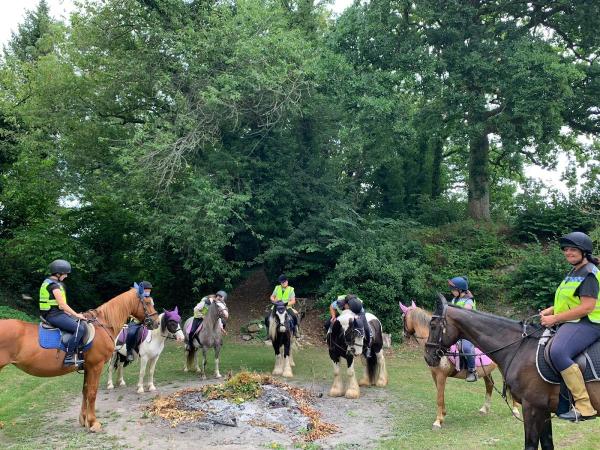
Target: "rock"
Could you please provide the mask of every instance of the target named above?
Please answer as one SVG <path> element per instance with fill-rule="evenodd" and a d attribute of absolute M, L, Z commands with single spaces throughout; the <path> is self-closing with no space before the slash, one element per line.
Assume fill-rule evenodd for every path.
<path fill-rule="evenodd" d="M 250 341 L 252 338 L 252 336 L 247 334 L 245 334 L 241 336 L 242 340 L 246 341 Z"/>
<path fill-rule="evenodd" d="M 260 331 L 263 327 L 261 324 L 254 323 L 250 323 L 252 324 L 248 325 L 247 329 L 249 333 L 255 333 Z"/>
<path fill-rule="evenodd" d="M 385 333 L 382 334 L 383 343 L 383 347 L 386 348 L 390 348 L 391 346 L 391 334 Z"/>

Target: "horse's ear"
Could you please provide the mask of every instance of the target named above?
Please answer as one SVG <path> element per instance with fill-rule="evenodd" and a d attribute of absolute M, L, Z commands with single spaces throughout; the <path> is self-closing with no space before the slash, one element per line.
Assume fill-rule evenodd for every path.
<path fill-rule="evenodd" d="M 436 309 L 435 311 L 436 315 L 442 315 L 444 311 L 444 310 L 447 306 L 447 301 L 445 297 L 440 293 L 438 293 L 438 298 L 436 302 Z"/>
<path fill-rule="evenodd" d="M 173 311 L 174 313 L 178 315 L 178 307 L 176 306 Z"/>
<path fill-rule="evenodd" d="M 413 308 L 417 308 L 417 306 L 414 300 L 411 300 L 411 307 Z"/>
<path fill-rule="evenodd" d="M 406 314 L 409 308 L 404 305 L 403 304 L 400 300 L 399 302 L 399 306 L 401 310 L 404 314 Z"/>

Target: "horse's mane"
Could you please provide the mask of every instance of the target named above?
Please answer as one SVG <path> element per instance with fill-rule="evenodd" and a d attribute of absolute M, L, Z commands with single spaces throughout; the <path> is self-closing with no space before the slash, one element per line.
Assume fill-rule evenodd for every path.
<path fill-rule="evenodd" d="M 96 312 L 104 319 L 106 326 L 112 329 L 115 334 L 123 327 L 127 318 L 132 311 L 133 301 L 137 301 L 137 291 L 132 288 L 131 289 L 113 298 L 96 309 Z"/>
<path fill-rule="evenodd" d="M 415 322 L 418 325 L 428 329 L 432 314 L 422 308 L 418 307 L 416 308 L 411 308 L 410 310 L 412 318 Z"/>
<path fill-rule="evenodd" d="M 498 323 L 499 327 L 500 326 L 511 328 L 515 328 L 521 331 L 523 326 L 523 321 L 519 321 L 490 313 L 477 310 L 470 310 L 462 308 L 456 305 L 448 304 L 448 307 L 480 316 L 490 319 Z M 535 329 L 541 328 L 536 324 L 527 324 L 528 330 L 531 326 Z"/>

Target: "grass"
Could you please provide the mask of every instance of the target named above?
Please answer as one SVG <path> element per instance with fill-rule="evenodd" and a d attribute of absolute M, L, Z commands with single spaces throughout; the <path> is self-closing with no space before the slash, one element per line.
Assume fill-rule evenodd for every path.
<path fill-rule="evenodd" d="M 431 431 L 436 412 L 434 386 L 420 350 L 400 347 L 388 359 L 389 384 L 387 388 L 392 427 L 388 435 L 373 445 L 383 449 L 441 449 L 514 449 L 523 447 L 523 424 L 512 417 L 509 410 L 500 397 L 494 393 L 491 413 L 481 417 L 477 412 L 484 402 L 484 382 L 467 383 L 462 380 L 449 380 L 446 391 L 447 418 L 442 431 Z M 0 372 L 0 428 L 0 447 L 5 448 L 27 449 L 42 448 L 120 448 L 119 443 L 104 434 L 96 435 L 82 431 L 75 433 L 68 425 L 54 422 L 53 411 L 62 411 L 67 405 L 80 400 L 82 376 L 77 374 L 56 378 L 34 378 L 9 365 Z M 273 365 L 272 349 L 262 344 L 228 344 L 223 347 L 221 358 L 221 373 L 237 373 L 240 369 L 269 372 Z M 576 424 L 553 420 L 555 448 L 581 450 L 598 448 L 596 433 L 597 421 Z M 321 384 L 331 382 L 332 372 L 325 348 L 305 348 L 296 354 L 295 379 Z M 197 379 L 197 373 L 183 373 L 183 353 L 180 344 L 169 342 L 157 366 L 155 381 L 157 385 L 177 386 L 183 382 Z M 138 367 L 137 363 L 124 374 L 129 389 L 136 389 Z M 105 422 L 112 417 L 112 411 L 98 411 Z M 100 385 L 100 393 L 106 388 L 105 374 Z M 209 375 L 213 369 L 212 355 L 208 364 Z M 277 448 L 270 443 L 265 443 L 265 448 Z M 77 418 L 75 414 L 71 419 L 76 424 Z M 345 419 L 351 424 L 352 415 Z M 502 380 L 497 372 L 495 380 Z"/>

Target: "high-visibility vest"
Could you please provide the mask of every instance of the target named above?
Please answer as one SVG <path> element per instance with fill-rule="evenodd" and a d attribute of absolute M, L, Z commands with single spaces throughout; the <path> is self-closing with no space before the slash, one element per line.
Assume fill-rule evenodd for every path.
<path fill-rule="evenodd" d="M 52 296 L 54 298 L 50 298 L 50 293 L 47 288 L 49 285 L 54 283 L 59 285 L 61 292 L 66 303 L 67 301 L 66 290 L 62 284 L 62 283 L 52 279 L 45 279 L 40 288 L 39 299 L 39 309 L 42 311 L 49 311 L 52 306 L 58 307 L 58 303 L 56 299 Z"/>
<path fill-rule="evenodd" d="M 580 305 L 581 301 L 579 297 L 574 295 L 575 291 L 589 273 L 593 273 L 600 283 L 600 272 L 594 264 L 588 263 L 585 268 L 586 270 L 583 276 L 573 277 L 570 272 L 556 290 L 554 302 L 554 314 L 558 314 L 565 311 L 572 309 Z M 588 316 L 590 321 L 596 323 L 600 323 L 600 299 L 597 298 L 595 308 Z M 569 320 L 568 322 L 579 322 L 580 319 Z"/>
<path fill-rule="evenodd" d="M 453 304 L 459 307 L 464 308 L 467 301 L 467 300 L 471 300 L 473 304 L 472 305 L 472 309 L 476 311 L 476 303 L 474 299 L 469 297 L 458 297 L 460 298 L 455 298 L 452 303 Z"/>
<path fill-rule="evenodd" d="M 280 286 L 282 285 L 277 285 L 275 289 L 275 297 L 277 301 L 282 301 L 287 304 L 289 300 L 291 295 L 294 291 L 294 287 L 288 286 L 284 289 Z"/>

